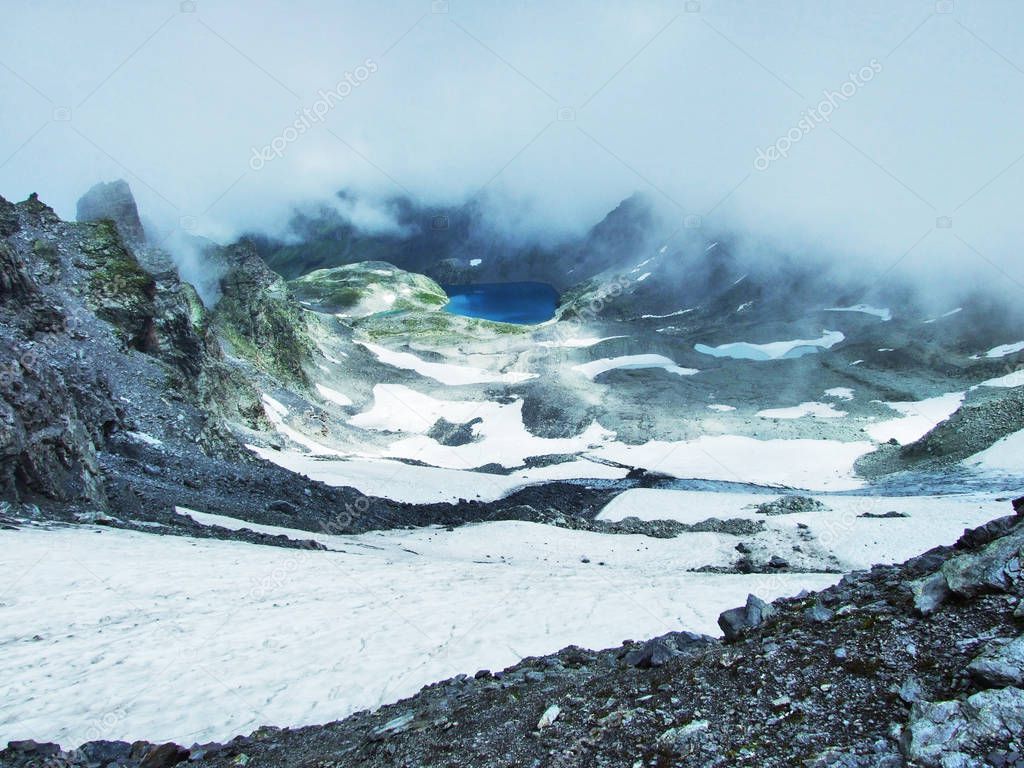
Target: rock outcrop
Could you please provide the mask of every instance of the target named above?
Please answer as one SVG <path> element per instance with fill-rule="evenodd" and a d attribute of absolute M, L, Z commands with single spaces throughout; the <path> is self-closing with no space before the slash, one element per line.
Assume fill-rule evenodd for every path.
<path fill-rule="evenodd" d="M 146 236 L 131 189 L 127 182 L 119 179 L 113 182 L 96 184 L 91 188 L 78 200 L 76 217 L 79 222 L 96 222 L 111 219 L 125 240 L 133 245 L 140 245 L 145 242 Z"/>

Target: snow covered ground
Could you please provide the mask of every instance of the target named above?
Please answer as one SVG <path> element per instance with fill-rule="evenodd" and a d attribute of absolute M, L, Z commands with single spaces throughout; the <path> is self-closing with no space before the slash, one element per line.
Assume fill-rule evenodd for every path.
<path fill-rule="evenodd" d="M 572 643 L 598 648 L 681 629 L 718 633 L 715 620 L 721 610 L 741 604 L 752 590 L 767 599 L 833 583 L 832 575 L 730 576 L 687 573 L 686 569 L 732 554 L 733 538 L 697 533 L 670 540 L 595 534 L 513 522 L 467 526 L 450 533 L 434 529 L 322 538 L 341 552 L 321 552 L 83 527 L 54 530 L 0 531 L 0 675 L 6 690 L 0 704 L 0 739 L 31 738 L 74 746 L 87 739 L 223 740 L 265 724 L 294 726 L 325 722 L 410 695 L 427 683 L 483 668 L 500 669 L 527 655 L 549 653 Z"/>
<path fill-rule="evenodd" d="M 994 501 L 994 495 L 935 496 L 927 497 L 843 496 L 817 496 L 830 510 L 772 516 L 758 515 L 753 507 L 775 498 L 764 494 L 636 489 L 618 495 L 600 514 L 598 519 L 615 521 L 632 516 L 645 520 L 670 519 L 693 524 L 711 517 L 763 520 L 769 527 L 793 531 L 799 523 L 806 525 L 815 538 L 838 557 L 845 569 L 869 568 L 874 563 L 900 562 L 936 546 L 954 542 L 966 528 L 975 527 L 1010 512 L 1008 504 Z M 862 514 L 884 514 L 892 511 L 908 514 L 906 518 L 871 519 L 858 517 Z"/>

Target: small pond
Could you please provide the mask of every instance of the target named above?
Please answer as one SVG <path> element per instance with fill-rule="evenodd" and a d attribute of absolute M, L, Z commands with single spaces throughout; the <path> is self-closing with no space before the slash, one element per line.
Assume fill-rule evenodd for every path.
<path fill-rule="evenodd" d="M 443 286 L 451 300 L 444 310 L 455 314 L 501 322 L 523 324 L 537 324 L 553 318 L 560 296 L 553 286 L 539 282 L 509 282 Z"/>

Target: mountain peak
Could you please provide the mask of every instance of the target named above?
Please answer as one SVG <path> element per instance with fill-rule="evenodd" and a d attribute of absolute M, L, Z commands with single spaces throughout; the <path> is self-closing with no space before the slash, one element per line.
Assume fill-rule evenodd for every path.
<path fill-rule="evenodd" d="M 145 243 L 145 233 L 139 215 L 136 203 L 129 184 L 123 178 L 112 182 L 101 182 L 94 185 L 78 200 L 76 217 L 79 222 L 91 222 L 109 218 L 114 221 L 123 238 L 134 244 Z"/>

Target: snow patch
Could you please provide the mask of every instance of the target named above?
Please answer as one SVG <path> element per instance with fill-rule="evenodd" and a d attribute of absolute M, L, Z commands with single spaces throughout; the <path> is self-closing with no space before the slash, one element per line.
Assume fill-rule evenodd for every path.
<path fill-rule="evenodd" d="M 985 356 L 989 358 L 1001 358 L 1024 350 L 1024 341 L 1015 343 L 1002 345 L 993 348 L 988 351 Z"/>
<path fill-rule="evenodd" d="M 698 352 L 716 357 L 761 361 L 796 358 L 830 348 L 844 340 L 845 336 L 842 332 L 825 330 L 820 338 L 808 340 L 801 339 L 789 341 L 781 341 L 759 344 L 744 342 L 729 343 L 714 347 L 698 343 L 695 348 Z"/>
<path fill-rule="evenodd" d="M 964 463 L 981 470 L 1019 474 L 1024 470 L 1024 429 L 1002 438 L 987 449 L 967 458 Z"/>
<path fill-rule="evenodd" d="M 603 337 L 585 337 L 548 340 L 537 342 L 537 346 L 548 348 L 585 348 L 590 347 L 605 341 L 628 337 L 623 335 Z"/>
<path fill-rule="evenodd" d="M 863 304 L 859 304 L 847 307 L 838 307 L 826 308 L 825 311 L 832 312 L 850 312 L 866 314 L 878 317 L 881 321 L 886 322 L 892 319 L 892 313 L 890 309 L 886 308 L 878 308 Z"/>
<path fill-rule="evenodd" d="M 667 357 L 653 354 L 641 354 L 608 358 L 604 358 L 587 363 L 573 366 L 573 370 L 578 371 L 592 380 L 609 371 L 619 369 L 637 369 L 660 368 L 680 376 L 690 376 L 699 373 L 698 369 L 683 368 Z"/>
<path fill-rule="evenodd" d="M 618 521 L 630 516 L 646 520 L 667 519 L 692 524 L 714 517 L 721 519 L 738 518 L 763 521 L 769 529 L 791 532 L 799 525 L 807 526 L 808 532 L 836 555 L 847 570 L 869 568 L 874 564 L 900 562 L 939 545 L 948 545 L 957 540 L 965 528 L 973 528 L 1005 514 L 1005 504 L 981 495 L 912 497 L 862 496 L 826 496 L 818 498 L 830 509 L 774 517 L 757 514 L 756 506 L 774 498 L 764 494 L 643 489 L 630 489 L 612 500 L 598 515 L 599 520 Z M 857 517 L 863 513 L 882 514 L 892 511 L 908 514 L 906 518 L 874 519 Z"/>
<path fill-rule="evenodd" d="M 824 392 L 824 396 L 841 400 L 854 400 L 854 393 L 853 389 L 844 387 L 836 387 L 828 389 Z"/>
<path fill-rule="evenodd" d="M 316 386 L 317 391 L 324 399 L 341 406 L 349 406 L 353 405 L 353 401 L 349 397 L 338 391 L 318 383 Z"/>
<path fill-rule="evenodd" d="M 886 406 L 900 413 L 901 417 L 872 424 L 865 429 L 874 441 L 881 443 L 894 439 L 902 446 L 916 441 L 924 436 L 942 422 L 948 419 L 961 405 L 966 394 L 960 391 L 920 401 L 906 402 L 885 402 Z"/>
<path fill-rule="evenodd" d="M 705 436 L 687 441 L 651 441 L 637 446 L 614 442 L 592 452 L 594 456 L 632 466 L 669 474 L 677 478 L 732 481 L 769 485 L 780 485 L 811 490 L 849 490 L 862 487 L 864 483 L 854 475 L 854 462 L 874 448 L 873 444 L 865 441 L 853 442 L 807 439 L 787 440 L 783 439 L 763 440 L 733 435 Z"/>
<path fill-rule="evenodd" d="M 793 407 L 761 410 L 756 414 L 760 417 L 767 419 L 797 419 L 805 417 L 824 418 L 840 418 L 846 416 L 847 412 L 836 409 L 834 403 L 806 402 Z"/>
<path fill-rule="evenodd" d="M 455 386 L 468 384 L 491 383 L 518 383 L 537 378 L 537 374 L 514 372 L 501 373 L 473 367 L 444 363 L 427 362 L 412 353 L 393 351 L 382 346 L 366 342 L 356 342 L 374 354 L 380 362 L 401 369 L 412 370 L 421 375 L 435 380 L 443 384 Z"/>
<path fill-rule="evenodd" d="M 1020 386 L 1024 386 L 1024 368 L 1010 373 L 1004 376 L 983 381 L 979 386 L 1006 388 L 1011 388 Z"/>

